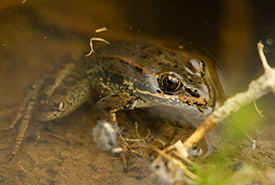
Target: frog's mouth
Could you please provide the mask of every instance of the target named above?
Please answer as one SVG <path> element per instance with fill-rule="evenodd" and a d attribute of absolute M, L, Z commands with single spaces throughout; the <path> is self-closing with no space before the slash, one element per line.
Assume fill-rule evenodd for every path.
<path fill-rule="evenodd" d="M 178 101 L 180 101 L 187 104 L 193 106 L 191 105 L 204 106 L 208 105 L 211 103 L 211 99 L 207 96 L 203 96 L 201 92 L 200 94 L 199 91 L 195 89 L 190 89 L 186 87 L 183 88 L 175 92 L 164 92 L 160 90 L 156 91 L 158 92 L 160 96 L 167 96 L 167 98 L 170 98 L 170 96 L 174 96 L 180 100 Z"/>
<path fill-rule="evenodd" d="M 185 92 L 183 93 L 177 94 L 178 97 L 181 102 L 188 103 L 186 104 L 193 106 L 191 105 L 205 106 L 209 104 L 210 103 L 210 99 L 204 98 L 206 97 L 198 96 L 194 96 L 191 94 L 187 92 L 186 94 Z"/>
<path fill-rule="evenodd" d="M 167 94 L 163 92 L 159 91 L 157 93 L 153 93 L 148 91 L 136 90 L 136 93 L 139 94 L 139 102 L 137 106 L 135 107 L 139 107 L 156 106 L 163 105 L 177 107 L 181 108 L 188 107 L 194 107 L 201 110 L 205 109 L 212 108 L 211 101 L 209 101 L 211 100 L 201 96 L 194 96 L 189 92 L 186 90 L 182 90 L 175 94 Z"/>

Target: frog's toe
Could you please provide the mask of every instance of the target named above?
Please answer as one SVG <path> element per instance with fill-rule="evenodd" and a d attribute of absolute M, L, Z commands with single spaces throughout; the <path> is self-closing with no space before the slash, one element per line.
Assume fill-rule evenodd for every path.
<path fill-rule="evenodd" d="M 113 151 L 118 149 L 119 147 L 118 148 L 119 143 L 117 139 L 119 134 L 119 128 L 115 125 L 113 125 L 104 120 L 99 120 L 101 121 L 98 121 L 96 126 L 94 127 L 93 132 L 93 138 L 99 148 L 103 149 L 101 150 L 109 151 L 113 152 Z"/>

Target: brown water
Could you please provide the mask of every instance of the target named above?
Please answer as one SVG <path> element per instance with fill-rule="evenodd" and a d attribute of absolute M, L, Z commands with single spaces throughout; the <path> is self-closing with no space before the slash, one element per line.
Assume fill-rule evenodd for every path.
<path fill-rule="evenodd" d="M 232 92 L 243 87 L 260 68 L 256 52 L 256 42 L 261 39 L 274 38 L 274 29 L 268 21 L 273 15 L 263 16 L 263 7 L 244 1 L 234 3 L 230 0 L 193 2 L 189 1 L 137 1 L 129 3 L 129 1 L 53 1 L 36 1 L 28 0 L 23 3 L 19 2 L 10 2 L 2 3 L 0 9 L 0 127 L 8 126 L 16 114 L 25 95 L 26 89 L 39 79 L 44 71 L 53 66 L 55 62 L 67 55 L 80 58 L 89 51 L 89 41 L 90 37 L 98 36 L 110 41 L 122 39 L 137 39 L 153 41 L 174 47 L 181 45 L 196 46 L 206 51 L 217 59 L 223 67 L 223 71 L 227 88 Z M 95 146 L 91 134 L 96 117 L 90 105 L 86 104 L 82 107 L 67 117 L 44 125 L 41 142 L 36 142 L 32 137 L 28 137 L 23 143 L 16 157 L 10 162 L 5 160 L 11 150 L 16 136 L 16 129 L 0 135 L 0 148 L 2 148 L 0 155 L 0 184 L 154 184 L 158 183 L 154 175 L 150 170 L 150 164 L 142 158 L 134 155 L 127 155 L 129 169 L 125 172 L 121 158 L 102 151 Z M 152 131 L 152 137 L 171 142 L 180 137 L 185 138 L 194 130 L 189 126 L 183 126 L 179 127 L 180 123 L 160 118 L 156 115 L 149 115 L 147 110 L 119 112 L 118 121 L 129 137 L 135 136 L 134 121 L 138 121 L 141 134 L 145 136 L 149 127 Z M 260 169 L 271 168 L 271 173 L 275 166 L 274 162 L 275 154 L 273 141 L 274 121 L 274 116 L 269 116 L 274 110 L 274 104 L 264 104 L 266 116 L 270 118 L 264 128 L 264 135 L 256 134 L 263 144 L 247 157 L 246 147 L 236 160 L 247 159 L 257 164 Z M 270 59 L 274 58 L 274 44 L 268 45 Z M 101 27 L 107 27 L 109 31 L 96 34 L 94 30 Z M 267 102 L 274 102 L 274 97 L 268 97 Z M 50 135 L 55 134 L 58 138 Z"/>

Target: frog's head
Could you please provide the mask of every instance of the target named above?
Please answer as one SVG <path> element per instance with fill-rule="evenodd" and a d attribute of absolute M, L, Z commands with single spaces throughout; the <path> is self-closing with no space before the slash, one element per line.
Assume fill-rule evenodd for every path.
<path fill-rule="evenodd" d="M 148 89 L 146 91 L 151 93 L 143 93 L 142 98 L 144 104 L 149 103 L 157 105 L 165 105 L 173 107 L 177 107 L 187 109 L 198 110 L 202 113 L 211 112 L 214 110 L 217 100 L 220 95 L 216 93 L 217 88 L 221 88 L 220 83 L 215 71 L 209 70 L 205 63 L 201 58 L 190 55 L 183 55 L 180 53 L 171 54 L 171 57 L 168 55 L 172 52 L 167 52 L 165 57 L 161 56 L 157 57 L 156 61 L 161 61 L 161 65 L 154 65 L 149 66 L 151 74 L 147 75 L 148 79 L 144 82 Z M 219 90 L 219 94 L 222 90 Z M 217 87 L 216 84 L 219 84 Z"/>
<path fill-rule="evenodd" d="M 170 96 L 176 98 L 181 102 L 192 106 L 193 105 L 204 107 L 204 106 L 208 106 L 213 104 L 215 94 L 213 89 L 211 87 L 206 78 L 206 71 L 204 62 L 200 59 L 196 58 L 191 58 L 184 64 L 182 64 L 182 67 L 178 69 L 172 71 L 168 71 L 162 72 L 157 75 L 157 80 L 159 88 L 158 92 L 164 96 Z"/>

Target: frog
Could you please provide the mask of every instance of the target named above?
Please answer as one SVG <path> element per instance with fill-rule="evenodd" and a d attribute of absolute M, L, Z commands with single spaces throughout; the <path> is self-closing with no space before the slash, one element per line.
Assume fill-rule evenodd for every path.
<path fill-rule="evenodd" d="M 96 52 L 91 55 L 80 60 L 73 59 L 72 57 L 67 57 L 60 62 L 48 73 L 35 83 L 29 91 L 14 120 L 9 127 L 1 129 L 5 131 L 12 129 L 18 124 L 19 126 L 15 144 L 12 151 L 13 157 L 17 153 L 23 140 L 26 136 L 26 132 L 34 122 L 39 126 L 43 122 L 50 122 L 65 117 L 89 100 L 91 96 L 96 94 L 96 102 L 93 106 L 98 116 L 98 124 L 96 127 L 95 139 L 105 137 L 106 141 L 102 148 L 113 152 L 118 146 L 117 138 L 121 138 L 119 127 L 116 117 L 116 111 L 148 107 L 165 106 L 179 108 L 183 115 L 191 115 L 195 112 L 205 116 L 209 115 L 214 110 L 218 103 L 218 92 L 215 84 L 220 83 L 212 79 L 213 74 L 209 70 L 204 60 L 200 57 L 192 53 L 180 50 L 170 49 L 159 44 L 147 41 L 129 40 L 123 40 L 119 41 L 115 41 L 108 45 L 97 48 Z M 111 134 L 105 134 L 110 128 L 114 132 Z"/>

